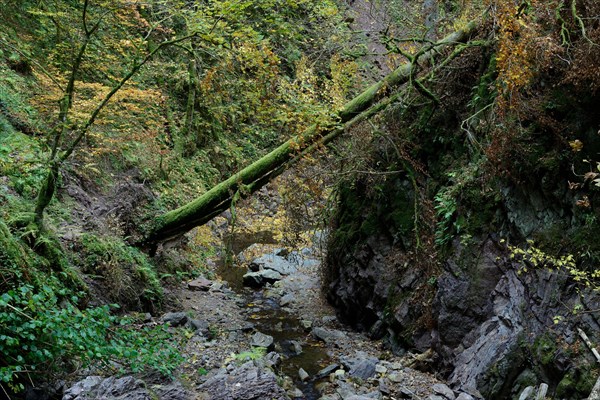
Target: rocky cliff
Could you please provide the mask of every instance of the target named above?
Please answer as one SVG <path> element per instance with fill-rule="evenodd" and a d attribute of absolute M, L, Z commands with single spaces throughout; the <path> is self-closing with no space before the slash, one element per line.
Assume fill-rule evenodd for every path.
<path fill-rule="evenodd" d="M 496 399 L 517 398 L 526 387 L 546 382 L 554 398 L 586 398 L 599 374 L 595 358 L 579 336 L 580 329 L 598 343 L 600 328 L 598 321 L 599 298 L 597 282 L 591 277 L 597 266 L 598 191 L 589 181 L 594 176 L 576 172 L 593 168 L 599 121 L 594 110 L 598 95 L 565 83 L 562 77 L 543 77 L 547 83 L 537 87 L 534 99 L 519 106 L 530 111 L 527 115 L 496 114 L 497 108 L 491 105 L 473 121 L 473 111 L 466 104 L 492 104 L 495 95 L 488 92 L 495 75 L 486 49 L 479 49 L 456 61 L 455 70 L 434 88 L 434 93 L 454 93 L 440 106 L 405 102 L 376 122 L 358 129 L 354 134 L 370 140 L 370 154 L 359 167 L 345 167 L 337 193 L 338 203 L 328 250 L 325 292 L 344 320 L 376 338 L 384 338 L 394 352 L 415 352 L 432 354 L 422 367 L 443 374 L 452 385 L 482 398 Z M 581 137 L 587 147 L 578 150 L 574 137 Z M 516 126 L 518 133 L 503 137 Z"/>

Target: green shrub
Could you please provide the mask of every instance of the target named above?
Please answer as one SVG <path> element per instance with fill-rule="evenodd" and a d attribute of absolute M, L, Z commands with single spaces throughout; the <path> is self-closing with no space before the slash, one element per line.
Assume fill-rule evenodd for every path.
<path fill-rule="evenodd" d="M 83 368 L 94 367 L 112 373 L 136 372 L 148 369 L 156 370 L 169 375 L 181 361 L 181 357 L 168 332 L 162 327 L 149 328 L 136 326 L 126 319 L 111 315 L 110 306 L 80 309 L 76 305 L 80 299 L 63 287 L 56 277 L 49 277 L 48 282 L 37 288 L 26 283 L 0 295 L 0 352 L 3 356 L 0 366 L 0 382 L 13 392 L 23 389 L 23 381 L 27 376 L 37 378 L 46 377 L 50 374 Z"/>

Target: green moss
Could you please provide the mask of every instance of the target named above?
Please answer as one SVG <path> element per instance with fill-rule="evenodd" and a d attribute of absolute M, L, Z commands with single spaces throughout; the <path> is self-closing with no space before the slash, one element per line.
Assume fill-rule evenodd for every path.
<path fill-rule="evenodd" d="M 557 351 L 556 338 L 549 334 L 544 334 L 536 338 L 532 346 L 532 350 L 533 354 L 543 367 L 547 367 L 551 365 L 554 361 L 554 357 Z"/>
<path fill-rule="evenodd" d="M 526 361 L 525 355 L 521 346 L 516 345 L 510 349 L 505 357 L 498 360 L 488 371 L 485 375 L 479 377 L 477 387 L 485 398 L 496 399 L 503 399 L 510 398 L 510 394 L 512 390 L 512 383 L 518 378 L 518 374 L 522 371 L 522 367 Z"/>
<path fill-rule="evenodd" d="M 576 368 L 569 371 L 561 380 L 557 386 L 555 397 L 558 398 L 581 399 L 587 397 L 591 391 L 597 379 L 597 371 L 593 370 L 589 365 L 584 368 Z"/>
<path fill-rule="evenodd" d="M 85 273 L 104 281 L 109 299 L 129 307 L 142 308 L 148 302 L 152 303 L 162 301 L 162 289 L 155 269 L 146 255 L 136 248 L 128 246 L 120 238 L 105 237 L 89 234 L 83 234 L 79 239 L 77 248 L 78 262 Z"/>

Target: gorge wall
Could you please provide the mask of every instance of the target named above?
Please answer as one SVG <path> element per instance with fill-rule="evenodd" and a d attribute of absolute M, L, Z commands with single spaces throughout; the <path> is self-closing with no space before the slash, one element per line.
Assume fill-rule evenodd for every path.
<path fill-rule="evenodd" d="M 342 319 L 377 339 L 384 338 L 393 352 L 400 353 L 408 351 L 433 354 L 423 368 L 443 374 L 453 386 L 487 399 L 517 398 L 526 386 L 549 383 L 554 398 L 586 398 L 599 374 L 594 357 L 579 336 L 579 328 L 597 343 L 600 326 L 598 319 L 599 299 L 596 282 L 577 279 L 569 267 L 588 273 L 595 271 L 598 259 L 598 190 L 581 171 L 594 170 L 600 123 L 597 107 L 598 94 L 563 83 L 560 77 L 543 77 L 547 83 L 536 88 L 535 102 L 521 105 L 530 112 L 511 122 L 491 109 L 473 120 L 470 105 L 488 95 L 488 104 L 493 101 L 494 65 L 488 63 L 490 51 L 478 48 L 456 62 L 455 69 L 436 84 L 433 93 L 453 93 L 440 105 L 403 103 L 368 127 L 359 128 L 354 134 L 369 138 L 370 156 L 361 163 L 361 172 L 341 174 L 328 249 L 325 292 Z M 500 143 L 498 138 L 514 127 L 516 123 L 519 133 Z M 582 152 L 568 146 L 576 137 L 586 144 Z M 559 134 L 542 121 L 550 119 L 562 127 Z M 569 253 L 575 257 L 572 263 L 565 261 Z"/>

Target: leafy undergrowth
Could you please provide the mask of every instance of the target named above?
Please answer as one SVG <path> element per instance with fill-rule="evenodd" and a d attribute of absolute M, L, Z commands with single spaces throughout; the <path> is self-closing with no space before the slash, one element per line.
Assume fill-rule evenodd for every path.
<path fill-rule="evenodd" d="M 161 327 L 144 326 L 131 319 L 114 315 L 118 305 L 105 305 L 97 307 L 84 307 L 83 302 L 88 298 L 87 293 L 70 289 L 75 285 L 66 285 L 70 280 L 67 272 L 53 270 L 44 258 L 37 255 L 11 233 L 3 222 L 0 226 L 0 290 L 0 351 L 3 355 L 0 365 L 0 384 L 5 393 L 21 391 L 28 382 L 52 379 L 90 367 L 109 374 L 155 370 L 169 376 L 181 361 L 178 339 Z"/>

